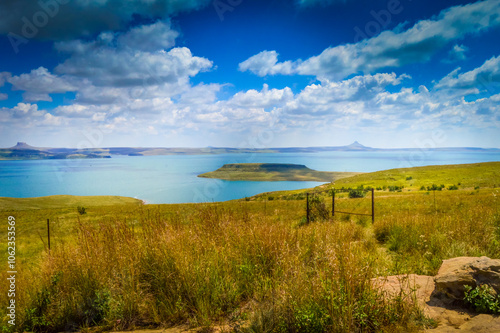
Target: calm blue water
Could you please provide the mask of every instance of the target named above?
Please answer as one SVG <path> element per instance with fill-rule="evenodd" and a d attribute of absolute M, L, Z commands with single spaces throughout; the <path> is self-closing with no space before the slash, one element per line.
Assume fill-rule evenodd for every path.
<path fill-rule="evenodd" d="M 114 156 L 110 159 L 55 160 L 11 161 L 0 161 L 0 197 L 33 197 L 62 194 L 77 195 L 118 195 L 138 198 L 150 203 L 176 203 L 221 201 L 241 198 L 264 192 L 280 190 L 288 190 L 313 187 L 322 184 L 317 182 L 264 182 L 228 181 L 198 178 L 198 174 L 214 170 L 227 163 L 290 163 L 303 164 L 318 171 L 347 171 L 368 172 L 394 168 L 427 165 L 470 163 L 493 161 L 500 161 L 500 152 L 434 152 L 414 151 L 412 152 L 332 152 L 310 153 L 256 154 L 234 154 L 212 155 L 129 157 L 121 156 Z"/>

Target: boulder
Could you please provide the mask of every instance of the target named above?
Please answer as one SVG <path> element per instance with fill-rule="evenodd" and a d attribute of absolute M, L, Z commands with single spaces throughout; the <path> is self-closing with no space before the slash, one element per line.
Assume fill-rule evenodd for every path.
<path fill-rule="evenodd" d="M 436 292 L 443 294 L 452 300 L 463 300 L 465 293 L 465 286 L 469 286 L 474 287 L 485 284 L 489 285 L 498 293 L 500 293 L 500 259 L 492 259 L 484 256 L 482 257 L 458 257 L 444 261 L 435 278 Z"/>

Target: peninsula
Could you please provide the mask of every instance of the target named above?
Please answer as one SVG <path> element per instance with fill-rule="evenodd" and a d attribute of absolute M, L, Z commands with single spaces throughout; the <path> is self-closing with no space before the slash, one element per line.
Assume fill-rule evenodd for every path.
<path fill-rule="evenodd" d="M 266 163 L 239 163 L 237 164 L 226 164 L 220 168 L 214 171 L 198 175 L 198 177 L 207 178 L 213 178 L 236 181 L 238 180 L 245 181 L 306 181 L 329 182 L 359 174 L 355 172 L 333 172 L 317 171 L 309 168 L 304 165 L 294 164 Z"/>

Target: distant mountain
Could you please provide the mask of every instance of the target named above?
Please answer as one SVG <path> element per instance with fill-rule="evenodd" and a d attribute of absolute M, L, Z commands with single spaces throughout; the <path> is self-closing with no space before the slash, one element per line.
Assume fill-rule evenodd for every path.
<path fill-rule="evenodd" d="M 31 146 L 24 142 L 16 142 L 18 143 L 14 146 L 10 148 L 6 148 L 8 149 L 13 150 L 44 150 L 44 148 L 40 148 Z"/>
<path fill-rule="evenodd" d="M 357 141 L 355 141 L 355 142 L 347 146 L 345 146 L 346 149 L 353 150 L 372 150 L 375 148 L 367 147 L 361 144 Z"/>
<path fill-rule="evenodd" d="M 81 149 L 73 148 L 48 148 L 34 147 L 24 142 L 18 142 L 14 147 L 8 148 L 0 148 L 0 160 L 49 159 L 97 158 L 109 158 L 113 155 L 144 156 L 163 155 L 195 155 L 218 154 L 245 153 L 314 153 L 319 152 L 342 151 L 414 151 L 423 150 L 420 148 L 374 148 L 365 146 L 356 141 L 351 144 L 346 146 L 301 147 L 267 148 L 242 148 L 220 147 L 192 148 L 164 148 L 158 147 L 154 148 L 128 147 L 96 148 Z M 424 149 L 431 151 L 479 151 L 500 152 L 500 149 L 496 148 L 489 149 L 469 147 L 451 147 L 447 148 L 436 148 Z"/>

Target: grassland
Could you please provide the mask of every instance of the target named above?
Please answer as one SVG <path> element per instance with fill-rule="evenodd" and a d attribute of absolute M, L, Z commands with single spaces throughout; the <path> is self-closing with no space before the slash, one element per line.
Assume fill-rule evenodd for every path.
<path fill-rule="evenodd" d="M 210 178 L 214 178 L 227 180 L 260 181 L 307 181 L 330 182 L 339 179 L 352 176 L 358 174 L 353 172 L 328 172 L 312 170 L 303 165 L 293 164 L 261 163 L 236 163 L 234 164 L 227 164 L 223 166 L 215 171 L 202 174 L 197 177 Z"/>
<path fill-rule="evenodd" d="M 76 202 L 61 201 L 59 207 L 38 205 L 38 209 L 26 209 L 25 203 L 0 210 L 0 220 L 7 221 L 7 216 L 15 216 L 18 235 L 17 330 L 45 332 L 67 331 L 90 327 L 94 330 L 127 329 L 185 324 L 209 328 L 218 325 L 235 332 L 411 332 L 432 325 L 417 307 L 411 294 L 402 294 L 392 300 L 371 285 L 371 279 L 378 276 L 412 273 L 434 275 L 444 259 L 459 256 L 481 256 L 500 258 L 500 163 L 485 163 L 480 165 L 415 168 L 383 173 L 364 174 L 336 181 L 334 187 L 382 187 L 375 191 L 376 223 L 364 216 L 337 214 L 333 219 L 328 213 L 331 208 L 330 185 L 310 189 L 313 223 L 304 224 L 305 206 L 302 191 L 271 193 L 250 198 L 220 203 L 173 205 L 140 205 L 135 202 L 111 206 L 89 205 L 82 216 L 75 207 Z M 370 212 L 369 198 L 350 199 L 343 193 L 337 196 L 336 204 L 341 211 Z M 47 217 L 53 221 L 52 248 L 50 252 L 44 247 Z M 398 191 L 382 190 L 411 176 L 415 183 Z M 8 285 L 3 282 L 0 286 L 0 302 L 6 305 Z M 419 186 L 427 186 L 445 184 L 445 189 L 433 191 L 420 190 Z M 6 323 L 5 308 L 1 308 L 3 331 L 14 331 Z M 5 227 L 0 233 L 3 240 L 7 236 Z M 5 282 L 7 273 L 2 271 L 0 277 Z M 447 187 L 459 184 L 456 191 Z"/>
<path fill-rule="evenodd" d="M 83 196 L 61 195 L 54 195 L 56 196 L 51 196 L 31 198 L 18 198 L 0 197 L 0 210 L 7 211 L 13 211 L 39 209 L 46 209 L 66 207 L 74 207 L 81 206 L 85 207 L 94 206 L 111 206 L 124 204 L 125 205 L 132 205 L 141 204 L 142 200 L 127 197 L 113 196 Z"/>

